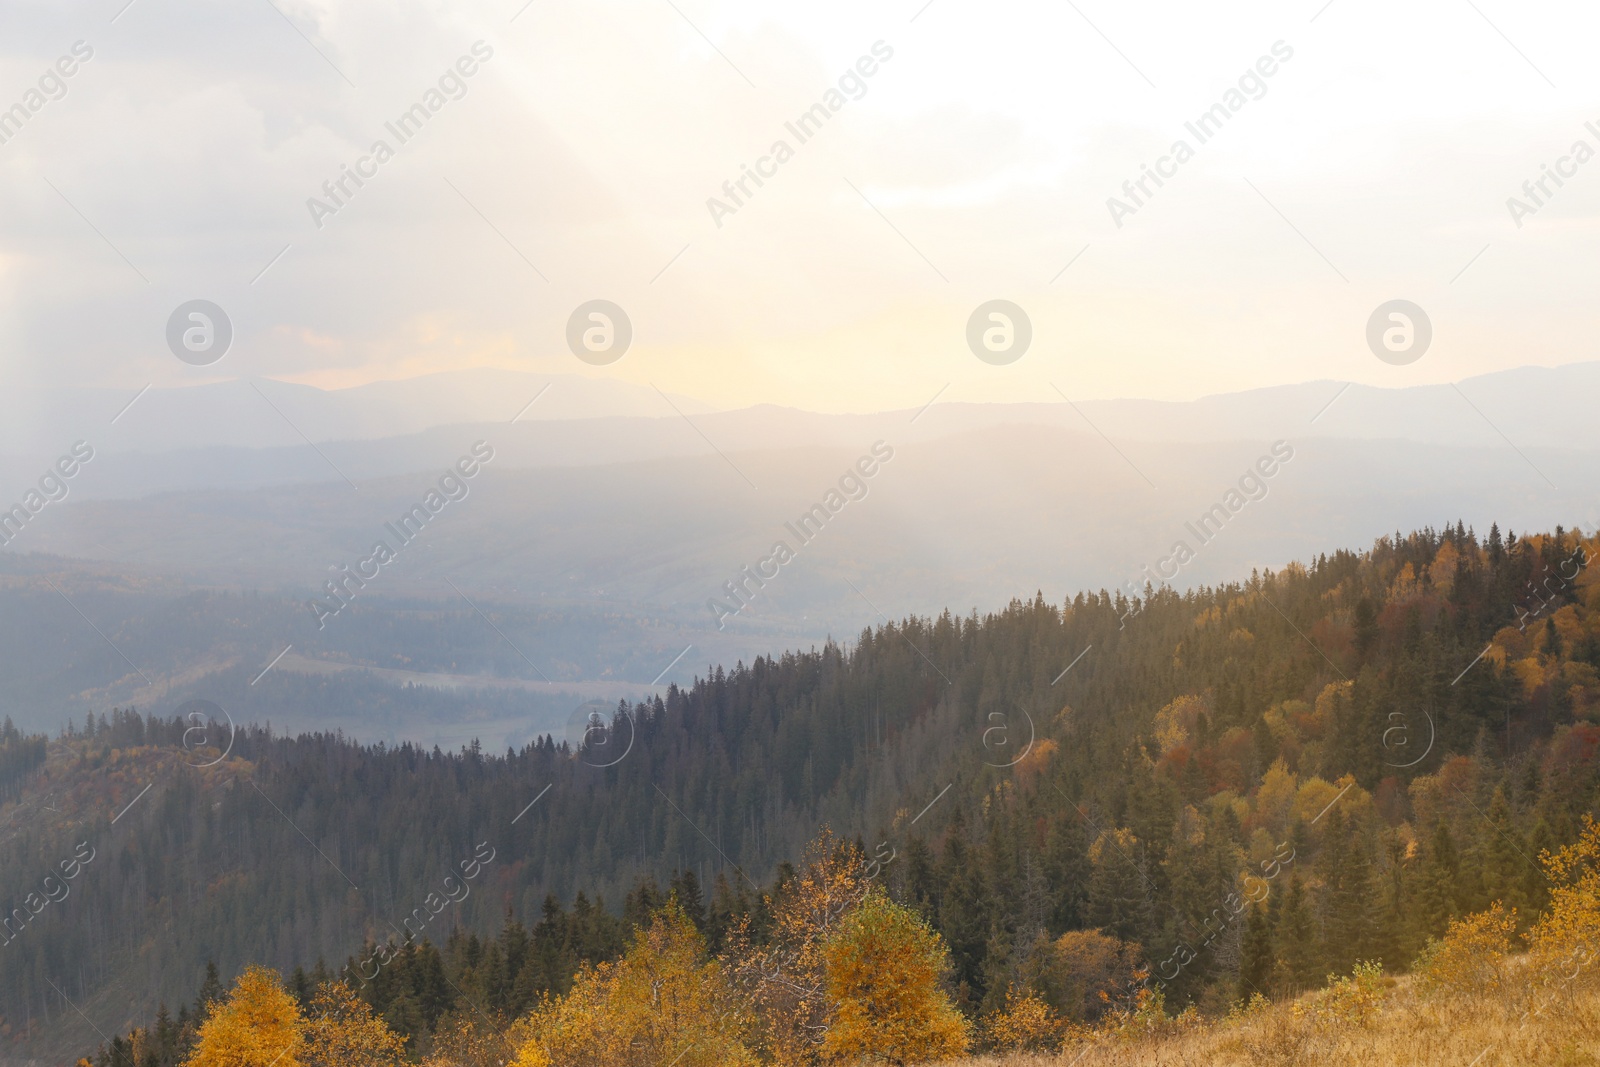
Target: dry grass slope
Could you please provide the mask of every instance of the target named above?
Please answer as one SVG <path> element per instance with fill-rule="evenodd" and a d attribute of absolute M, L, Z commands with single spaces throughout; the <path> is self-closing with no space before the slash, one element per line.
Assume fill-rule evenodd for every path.
<path fill-rule="evenodd" d="M 953 1061 L 947 1067 L 1314 1067 L 1560 1067 L 1584 1067 L 1600 1063 L 1600 991 L 1587 989 L 1542 1002 L 1539 1010 L 1523 1019 L 1532 1006 L 1526 986 L 1507 995 L 1482 995 L 1454 998 L 1422 996 L 1411 980 L 1384 980 L 1382 1001 L 1365 1021 L 1325 1010 L 1325 992 L 1265 1007 L 1236 1020 L 1205 1023 L 1132 1039 L 1108 1039 L 1095 1045 L 1071 1045 L 1060 1055 L 1018 1054 Z"/>

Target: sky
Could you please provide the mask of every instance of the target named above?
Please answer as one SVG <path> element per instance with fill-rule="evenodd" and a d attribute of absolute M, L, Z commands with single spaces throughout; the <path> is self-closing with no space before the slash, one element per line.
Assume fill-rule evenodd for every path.
<path fill-rule="evenodd" d="M 0 107 L 26 112 L 0 154 L 0 373 L 13 385 L 130 387 L 260 376 L 334 387 L 480 365 L 612 377 L 735 407 L 764 402 L 827 411 L 870 411 L 944 400 L 1174 399 L 1316 378 L 1399 386 L 1593 358 L 1590 276 L 1600 199 L 1600 160 L 1575 160 L 1575 141 L 1600 150 L 1600 76 L 1587 53 L 1600 11 L 1560 2 L 1531 9 L 1496 0 L 1197 5 L 924 1 L 787 5 L 684 0 L 462 2 L 12 0 L 0 14 Z M 175 308 L 198 298 L 222 307 L 234 333 L 225 357 L 201 367 L 175 358 L 166 336 Z M 594 367 L 568 350 L 569 319 L 597 298 L 624 309 L 633 339 L 617 361 Z M 1368 341 L 1368 319 L 1394 299 L 1413 301 L 1431 322 L 1432 343 L 1405 366 L 1378 359 Z M 968 345 L 969 318 L 992 299 L 1023 309 L 1033 336 L 1021 358 L 995 366 Z M 803 141 L 786 126 L 820 102 L 829 117 Z M 1228 117 L 1203 143 L 1188 126 L 1219 102 Z M 1570 172 L 1533 200 L 1522 189 L 1547 164 Z M 420 103 L 428 119 L 403 142 L 388 126 Z M 323 189 L 348 166 L 370 175 L 335 198 Z M 1149 165 L 1171 175 L 1134 197 L 1123 191 Z M 732 198 L 723 188 L 757 165 L 769 175 Z"/>

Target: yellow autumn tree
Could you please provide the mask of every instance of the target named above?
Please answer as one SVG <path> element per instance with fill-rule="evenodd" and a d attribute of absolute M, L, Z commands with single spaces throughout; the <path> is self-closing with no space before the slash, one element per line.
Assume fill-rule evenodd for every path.
<path fill-rule="evenodd" d="M 754 1025 L 754 1015 L 731 986 L 720 960 L 708 959 L 703 940 L 675 900 L 655 916 L 649 928 L 639 931 L 621 960 L 581 969 L 566 997 L 547 998 L 512 1033 L 520 1047 L 513 1062 L 517 1067 L 544 1067 L 552 1062 L 567 1067 L 659 1067 L 665 1063 L 685 1067 L 756 1067 L 757 1059 L 744 1040 Z"/>
<path fill-rule="evenodd" d="M 733 929 L 726 954 L 734 973 L 764 1022 L 762 1049 L 776 1067 L 795 1067 L 816 1062 L 819 1043 L 829 1027 L 832 1011 L 825 969 L 825 947 L 845 916 L 864 896 L 870 881 L 863 853 L 853 844 L 836 838 L 826 826 L 808 846 L 800 869 L 767 901 L 772 917 L 770 937 L 758 946 L 748 930 L 748 918 Z"/>
<path fill-rule="evenodd" d="M 400 1067 L 407 1062 L 404 1038 L 389 1028 L 349 986 L 341 982 L 325 982 L 317 988 L 304 1028 L 305 1050 L 302 1061 L 310 1067 Z"/>
<path fill-rule="evenodd" d="M 246 969 L 224 1000 L 212 1003 L 209 1016 L 201 1028 L 195 1048 L 185 1063 L 185 1067 L 307 1067 L 302 1012 L 293 997 L 285 991 L 279 973 L 254 965 Z"/>
<path fill-rule="evenodd" d="M 1600 950 L 1597 946 L 1596 931 L 1600 929 L 1600 824 L 1587 814 L 1579 840 L 1554 852 L 1541 852 L 1540 860 L 1552 884 L 1549 902 L 1539 919 L 1526 935 L 1530 947 L 1529 1016 L 1536 1017 L 1555 1008 L 1565 998 L 1600 979 Z"/>
<path fill-rule="evenodd" d="M 833 1014 L 821 1046 L 824 1059 L 835 1064 L 880 1061 L 899 1066 L 964 1054 L 970 1042 L 969 1024 L 952 1003 L 940 983 L 949 961 L 942 939 L 915 913 L 893 902 L 876 885 L 842 919 L 824 947 L 826 986 Z"/>

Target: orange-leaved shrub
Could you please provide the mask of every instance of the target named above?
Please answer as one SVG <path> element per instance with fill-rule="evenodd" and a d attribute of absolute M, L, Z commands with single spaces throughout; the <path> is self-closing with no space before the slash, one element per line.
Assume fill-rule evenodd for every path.
<path fill-rule="evenodd" d="M 1332 1031 L 1368 1026 L 1376 1019 L 1387 991 L 1381 963 L 1365 961 L 1356 963 L 1350 976 L 1329 975 L 1327 988 L 1296 1002 L 1290 1012 L 1296 1019 L 1308 1017 L 1318 1029 Z"/>
<path fill-rule="evenodd" d="M 1489 909 L 1451 922 L 1443 938 L 1438 940 L 1430 938 L 1414 965 L 1417 986 L 1422 993 L 1472 994 L 1495 993 L 1504 987 L 1507 977 L 1506 959 L 1517 924 L 1517 910 L 1506 911 L 1498 900 Z"/>
<path fill-rule="evenodd" d="M 1600 827 L 1591 816 L 1585 814 L 1583 831 L 1578 841 L 1554 852 L 1542 851 L 1540 860 L 1552 884 L 1548 906 L 1528 933 L 1530 980 L 1525 983 L 1531 1002 L 1523 1017 L 1525 1024 L 1583 988 L 1594 983 L 1597 970 L 1593 965 L 1600 950 Z"/>
<path fill-rule="evenodd" d="M 304 1025 L 306 1051 L 302 1060 L 311 1067 L 400 1067 L 408 1062 L 405 1039 L 394 1031 L 347 985 L 341 982 L 325 982 L 316 989 Z"/>
<path fill-rule="evenodd" d="M 996 1049 L 1007 1051 L 1055 1051 L 1073 1024 L 1060 1016 L 1032 990 L 1020 991 L 1013 987 L 1008 991 L 1005 1006 L 986 1017 L 983 1024 L 984 1038 Z"/>
<path fill-rule="evenodd" d="M 970 1043 L 970 1024 L 952 1003 L 941 983 L 948 966 L 948 953 L 940 936 L 916 913 L 891 901 L 880 887 L 872 887 L 858 905 L 846 913 L 824 946 L 826 985 L 833 1016 L 821 1046 L 827 1061 L 853 1064 L 864 1060 L 906 1064 L 961 1055 Z"/>
<path fill-rule="evenodd" d="M 754 1067 L 758 1059 L 745 1041 L 755 1026 L 752 1013 L 729 981 L 722 962 L 707 957 L 703 939 L 673 899 L 634 940 L 620 960 L 581 969 L 569 993 L 556 999 L 548 997 L 512 1030 L 518 1046 L 515 1067 L 653 1067 L 674 1062 L 679 1067 Z"/>

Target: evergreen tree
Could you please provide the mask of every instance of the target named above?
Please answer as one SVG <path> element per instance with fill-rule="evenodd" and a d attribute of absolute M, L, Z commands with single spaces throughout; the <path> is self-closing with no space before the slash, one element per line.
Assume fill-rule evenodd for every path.
<path fill-rule="evenodd" d="M 1310 904 L 1297 872 L 1292 872 L 1284 901 L 1283 910 L 1276 927 L 1276 954 L 1272 985 L 1277 992 L 1291 994 L 1321 986 L 1323 977 L 1317 935 Z"/>
<path fill-rule="evenodd" d="M 1349 974 L 1356 962 L 1372 958 L 1377 925 L 1376 908 L 1378 897 L 1368 845 L 1353 822 L 1346 822 L 1335 812 L 1328 830 L 1329 835 L 1339 835 L 1338 862 L 1330 866 L 1327 877 L 1328 918 L 1324 925 L 1325 937 L 1323 956 L 1324 965 L 1330 973 Z"/>
<path fill-rule="evenodd" d="M 1442 819 L 1436 823 L 1418 882 L 1418 915 L 1420 922 L 1419 934 L 1423 937 L 1442 935 L 1451 920 L 1459 914 L 1458 898 L 1459 862 L 1453 839 L 1448 826 Z"/>
<path fill-rule="evenodd" d="M 1268 899 L 1251 905 L 1246 915 L 1238 988 L 1235 995 L 1238 1000 L 1247 1001 L 1255 993 L 1266 995 L 1273 985 L 1275 925 L 1277 914 L 1277 895 L 1272 895 Z"/>

